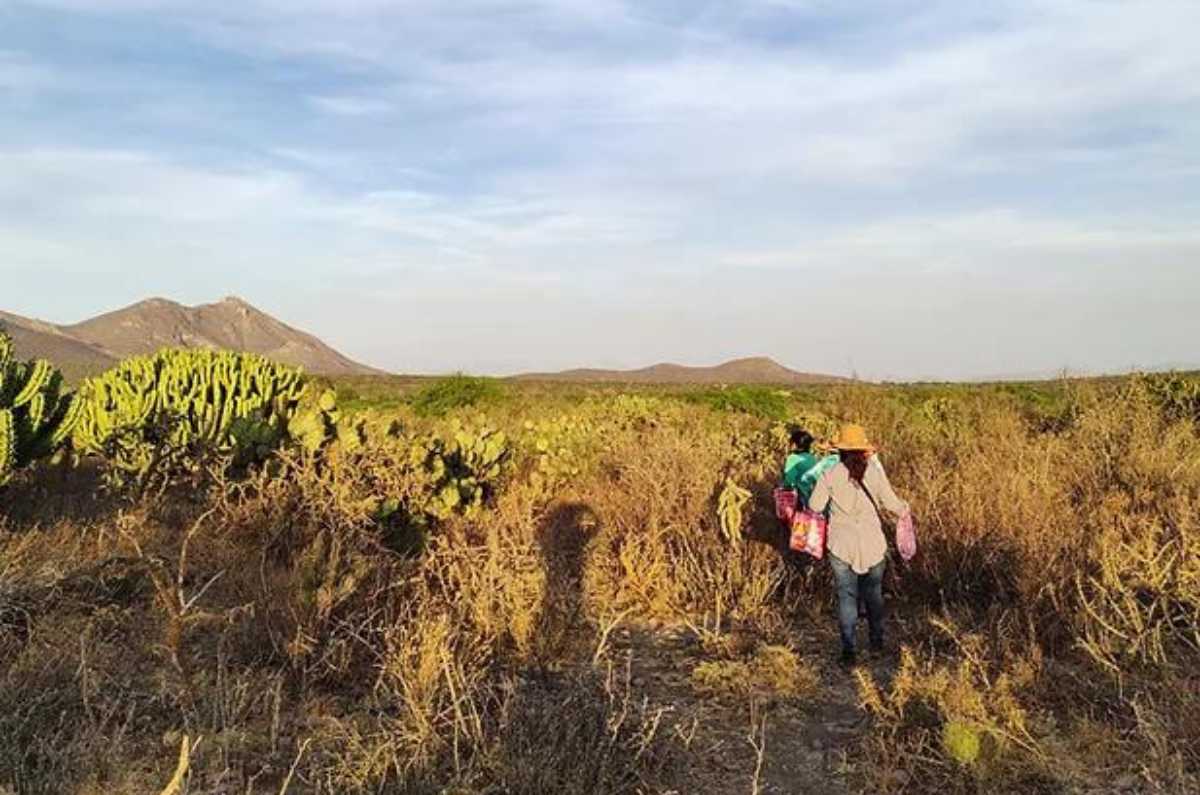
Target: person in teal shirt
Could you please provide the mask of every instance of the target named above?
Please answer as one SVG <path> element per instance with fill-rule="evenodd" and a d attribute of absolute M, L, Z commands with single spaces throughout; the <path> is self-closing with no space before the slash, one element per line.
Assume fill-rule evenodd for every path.
<path fill-rule="evenodd" d="M 785 459 L 782 477 L 782 485 L 786 488 L 799 490 L 801 480 L 804 474 L 817 463 L 817 457 L 810 451 L 814 440 L 811 434 L 802 429 L 794 429 L 790 436 L 792 450 Z"/>
<path fill-rule="evenodd" d="M 785 460 L 782 476 L 782 487 L 797 490 L 799 497 L 798 506 L 805 507 L 816 483 L 823 473 L 838 462 L 838 456 L 834 454 L 821 457 L 812 452 L 813 436 L 803 429 L 796 429 L 791 434 L 792 451 Z"/>
<path fill-rule="evenodd" d="M 803 474 L 799 482 L 799 493 L 802 507 L 806 507 L 817 482 L 824 473 L 838 464 L 840 460 L 838 453 L 829 453 L 818 459 L 816 463 Z"/>

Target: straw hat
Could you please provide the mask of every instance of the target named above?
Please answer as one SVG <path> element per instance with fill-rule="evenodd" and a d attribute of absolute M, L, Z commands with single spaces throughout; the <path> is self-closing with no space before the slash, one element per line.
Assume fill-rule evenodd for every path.
<path fill-rule="evenodd" d="M 865 428 L 857 424 L 847 424 L 842 426 L 839 436 L 834 441 L 834 447 L 842 451 L 856 451 L 875 452 L 875 447 L 868 439 Z"/>

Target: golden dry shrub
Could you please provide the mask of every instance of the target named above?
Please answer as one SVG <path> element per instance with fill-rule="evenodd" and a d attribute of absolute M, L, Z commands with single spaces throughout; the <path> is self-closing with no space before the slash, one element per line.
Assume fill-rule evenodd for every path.
<path fill-rule="evenodd" d="M 764 644 L 757 647 L 748 657 L 737 659 L 708 660 L 695 665 L 691 675 L 692 686 L 702 694 L 797 698 L 811 696 L 819 691 L 819 677 L 811 661 L 804 659 L 791 648 L 782 645 Z"/>
<path fill-rule="evenodd" d="M 579 486 L 576 497 L 594 510 L 600 525 L 587 569 L 586 586 L 589 602 L 605 606 L 608 613 L 629 609 L 646 618 L 670 619 L 714 613 L 753 622 L 772 610 L 772 600 L 789 572 L 777 552 L 762 544 L 733 544 L 721 530 L 715 508 L 731 458 L 737 457 L 739 435 L 719 432 L 707 433 L 690 424 L 658 426 L 650 433 L 623 433 L 612 440 L 601 478 Z"/>
<path fill-rule="evenodd" d="M 846 761 L 862 791 L 1028 792 L 1099 789 L 1196 792 L 1200 765 L 1197 518 L 1200 514 L 1200 444 L 1193 424 L 1167 414 L 1135 384 L 1116 382 L 1059 389 L 1045 411 L 994 387 L 843 387 L 810 394 L 793 415 L 866 423 L 894 486 L 916 511 L 921 552 L 888 580 L 889 632 L 907 647 L 893 672 L 885 659 L 855 680 L 813 667 L 802 637 L 833 638 L 832 596 L 826 571 L 764 543 L 776 528 L 769 497 L 786 444 L 784 425 L 686 403 L 668 393 L 618 396 L 613 388 L 557 394 L 547 388 L 496 406 L 493 424 L 514 440 L 514 459 L 473 514 L 409 523 L 383 507 L 429 496 L 401 448 L 384 440 L 316 456 L 285 454 L 235 480 L 218 475 L 207 491 L 178 490 L 131 506 L 93 498 L 86 471 L 25 475 L 8 485 L 0 513 L 0 785 L 24 791 L 155 792 L 171 777 L 181 736 L 205 738 L 190 750 L 191 789 L 279 792 L 289 769 L 313 792 L 670 791 L 664 719 L 635 686 L 594 667 L 627 651 L 617 625 L 635 622 L 648 639 L 658 623 L 698 627 L 707 661 L 693 668 L 691 697 L 858 698 L 870 719 Z M 749 491 L 740 539 L 723 534 L 716 511 L 727 481 Z M 407 418 L 421 434 L 446 435 L 449 420 Z M 813 630 L 795 623 L 802 614 L 828 623 Z"/>
<path fill-rule="evenodd" d="M 902 648 L 899 667 L 886 687 L 881 687 L 867 668 L 855 672 L 861 706 L 876 719 L 868 747 L 877 765 L 863 768 L 866 776 L 886 788 L 896 767 L 903 767 L 924 786 L 944 786 L 960 775 L 991 782 L 997 788 L 1025 784 L 1048 775 L 1045 766 L 1048 758 L 1030 728 L 1028 701 L 1031 687 L 1041 673 L 1041 657 L 1035 650 L 1023 657 L 996 659 L 996 651 L 979 635 L 965 634 L 949 622 L 935 619 L 936 629 L 951 644 L 951 655 L 939 655 L 931 649 L 921 653 L 909 647 Z"/>

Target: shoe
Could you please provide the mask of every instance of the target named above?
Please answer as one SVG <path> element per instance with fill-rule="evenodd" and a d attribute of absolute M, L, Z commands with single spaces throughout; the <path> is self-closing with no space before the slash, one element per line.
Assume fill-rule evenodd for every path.
<path fill-rule="evenodd" d="M 852 650 L 843 650 L 840 657 L 840 664 L 843 669 L 850 670 L 856 667 L 857 663 L 857 658 L 856 653 Z"/>
<path fill-rule="evenodd" d="M 876 641 L 874 640 L 870 642 L 870 651 L 873 656 L 882 656 L 885 652 L 885 647 L 882 640 Z"/>

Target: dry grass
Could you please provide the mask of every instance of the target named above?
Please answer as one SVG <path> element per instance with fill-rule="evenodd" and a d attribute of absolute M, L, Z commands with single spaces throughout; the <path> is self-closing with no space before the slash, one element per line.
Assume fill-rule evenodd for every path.
<path fill-rule="evenodd" d="M 505 409 L 517 439 L 526 415 L 564 410 L 595 438 L 587 450 L 572 436 L 571 454 L 587 461 L 578 472 L 535 483 L 536 451 L 527 449 L 485 513 L 422 533 L 374 518 L 379 499 L 416 490 L 387 447 L 371 448 L 353 460 L 286 458 L 236 483 L 214 474 L 205 490 L 126 503 L 96 496 L 90 473 L 35 472 L 6 490 L 0 516 L 0 792 L 160 792 L 176 771 L 182 738 L 191 739 L 187 792 L 642 792 L 667 790 L 690 749 L 668 730 L 671 716 L 644 702 L 604 649 L 616 621 L 688 623 L 711 658 L 691 672 L 698 691 L 791 699 L 821 696 L 812 662 L 833 650 L 794 648 L 793 628 L 831 603 L 827 577 L 778 550 L 769 493 L 786 438 L 782 427 L 660 398 L 634 397 Z M 918 513 L 921 555 L 888 582 L 905 649 L 894 677 L 860 681 L 862 707 L 873 720 L 852 760 L 858 784 L 866 791 L 1062 791 L 1118 782 L 1171 793 L 1200 789 L 1200 526 L 1200 442 L 1194 425 L 1166 417 L 1143 388 L 1077 388 L 1052 423 L 990 393 L 963 391 L 930 406 L 867 387 L 838 388 L 807 419 L 815 427 L 853 416 L 882 441 L 889 475 Z M 746 538 L 770 543 L 731 543 L 720 528 L 715 504 L 727 477 L 751 490 Z"/>
<path fill-rule="evenodd" d="M 818 674 L 812 662 L 803 659 L 787 646 L 763 644 L 745 659 L 708 660 L 700 663 L 692 670 L 691 681 L 698 692 L 708 695 L 729 695 L 764 698 L 781 697 L 810 697 L 818 692 L 820 683 Z"/>

